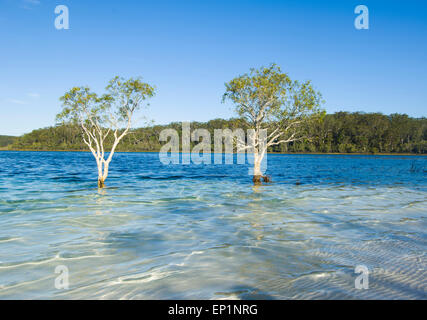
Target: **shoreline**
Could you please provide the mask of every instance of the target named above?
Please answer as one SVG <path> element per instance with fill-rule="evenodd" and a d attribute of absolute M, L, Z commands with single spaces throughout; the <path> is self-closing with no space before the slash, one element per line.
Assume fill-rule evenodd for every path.
<path fill-rule="evenodd" d="M 427 154 L 405 153 L 326 153 L 312 152 L 314 153 L 308 152 L 292 152 L 294 153 L 286 152 L 269 152 L 266 154 L 275 155 L 340 155 L 349 156 L 353 155 L 376 156 L 427 156 Z M 85 152 L 90 153 L 90 150 L 42 150 L 20 149 L 12 149 L 0 148 L 0 152 L 2 151 L 19 152 Z M 117 151 L 114 153 L 158 153 L 161 151 Z M 178 152 L 181 153 L 183 152 Z"/>

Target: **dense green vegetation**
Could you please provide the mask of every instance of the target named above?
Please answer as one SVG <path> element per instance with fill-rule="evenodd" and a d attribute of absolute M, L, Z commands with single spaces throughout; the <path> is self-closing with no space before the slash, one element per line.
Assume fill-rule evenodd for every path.
<path fill-rule="evenodd" d="M 338 153 L 406 153 L 427 154 L 427 118 L 418 119 L 399 114 L 385 115 L 378 113 L 357 113 L 339 112 L 326 115 L 321 123 L 313 125 L 310 130 L 313 138 L 309 140 L 274 146 L 268 151 L 277 152 L 305 152 Z M 87 150 L 87 146 L 82 141 L 80 128 L 69 125 L 62 125 L 53 127 L 35 130 L 18 138 L 10 145 L 8 149 L 23 150 Z M 164 126 L 159 125 L 136 129 L 126 136 L 118 147 L 118 151 L 158 151 L 163 143 L 159 141 L 160 131 L 166 128 L 173 128 L 180 132 L 182 123 L 172 123 Z M 213 129 L 227 128 L 231 129 L 247 127 L 243 120 L 239 119 L 224 120 L 219 118 L 205 123 L 195 122 L 191 123 L 192 129 L 205 128 L 209 130 L 213 141 Z M 110 146 L 113 141 L 107 141 L 106 145 Z"/>
<path fill-rule="evenodd" d="M 5 147 L 13 143 L 16 138 L 17 137 L 11 136 L 0 135 L 0 148 L 3 147 Z"/>

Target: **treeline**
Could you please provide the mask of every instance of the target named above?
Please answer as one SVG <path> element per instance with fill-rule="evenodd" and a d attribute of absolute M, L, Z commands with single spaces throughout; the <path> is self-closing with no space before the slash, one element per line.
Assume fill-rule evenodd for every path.
<path fill-rule="evenodd" d="M 16 138 L 17 137 L 12 136 L 0 135 L 0 147 L 5 147 L 13 143 Z"/>
<path fill-rule="evenodd" d="M 378 113 L 358 113 L 339 112 L 334 114 L 327 114 L 322 121 L 309 129 L 313 138 L 302 141 L 275 146 L 269 149 L 270 152 L 291 152 L 334 153 L 404 153 L 427 154 L 427 118 L 412 118 L 402 114 L 385 115 Z M 63 125 L 36 130 L 15 139 L 8 149 L 17 150 L 73 150 L 77 151 L 88 150 L 82 139 L 79 127 L 68 125 Z M 181 123 L 172 123 L 168 125 L 158 125 L 135 129 L 119 145 L 117 151 L 159 151 L 164 142 L 159 141 L 160 132 L 167 128 L 174 128 L 181 134 Z M 238 128 L 246 129 L 246 124 L 240 119 L 225 120 L 221 119 L 216 119 L 205 123 L 197 122 L 191 122 L 191 129 L 204 128 L 209 130 L 211 134 L 213 151 L 213 136 L 214 129 L 224 129 L 228 128 L 232 130 Z M 113 141 L 107 141 L 107 148 Z"/>

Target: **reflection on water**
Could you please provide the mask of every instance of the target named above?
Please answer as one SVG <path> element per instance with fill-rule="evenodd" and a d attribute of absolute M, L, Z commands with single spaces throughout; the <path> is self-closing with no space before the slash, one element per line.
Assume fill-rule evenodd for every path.
<path fill-rule="evenodd" d="M 372 299 L 393 298 L 412 299 L 427 298 L 426 261 L 426 162 L 425 157 L 268 155 L 268 174 L 272 175 L 274 184 L 253 187 L 245 165 L 165 166 L 159 162 L 157 154 L 116 154 L 106 188 L 99 192 L 96 187 L 96 170 L 94 161 L 89 153 L 74 153 L 0 152 L 0 298 L 184 299 L 189 298 L 216 299 L 318 299 Z M 70 283 L 69 290 L 54 289 L 55 269 L 60 264 L 69 268 Z M 356 265 L 366 265 L 370 271 L 368 291 L 354 289 Z M 414 160 L 422 170 L 411 171 Z"/>

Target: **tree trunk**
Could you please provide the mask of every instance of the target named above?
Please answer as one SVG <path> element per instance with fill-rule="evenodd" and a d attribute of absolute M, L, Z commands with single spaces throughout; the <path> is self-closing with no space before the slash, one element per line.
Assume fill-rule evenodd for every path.
<path fill-rule="evenodd" d="M 261 182 L 262 176 L 263 178 L 262 173 L 260 168 L 261 164 L 262 158 L 257 152 L 255 153 L 254 154 L 254 163 L 253 176 L 253 180 L 254 184 L 260 184 Z"/>
<path fill-rule="evenodd" d="M 101 177 L 99 177 L 98 180 L 98 188 L 104 188 L 105 184 L 104 182 L 105 180 Z"/>
<path fill-rule="evenodd" d="M 261 164 L 266 150 L 260 154 L 256 153 L 254 153 L 254 165 L 253 180 L 254 184 L 261 184 L 262 179 L 265 182 L 271 182 L 271 180 L 269 176 L 263 175 L 263 174 L 261 170 Z"/>
<path fill-rule="evenodd" d="M 108 176 L 108 165 L 107 163 L 99 162 L 98 165 L 98 188 L 104 188 L 105 186 L 105 181 Z"/>

